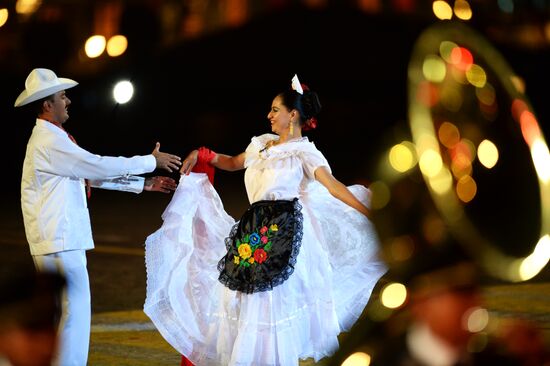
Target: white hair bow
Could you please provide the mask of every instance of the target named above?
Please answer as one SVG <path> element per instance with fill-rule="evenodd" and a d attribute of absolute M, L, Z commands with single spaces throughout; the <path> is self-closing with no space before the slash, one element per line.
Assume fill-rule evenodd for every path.
<path fill-rule="evenodd" d="M 296 91 L 300 94 L 303 94 L 303 90 L 300 82 L 296 73 L 292 79 L 292 89 Z"/>

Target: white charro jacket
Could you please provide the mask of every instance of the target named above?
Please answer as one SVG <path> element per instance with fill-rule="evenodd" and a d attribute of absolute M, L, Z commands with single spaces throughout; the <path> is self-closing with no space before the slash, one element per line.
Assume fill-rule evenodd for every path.
<path fill-rule="evenodd" d="M 75 249 L 90 249 L 94 247 L 85 191 L 84 179 L 90 179 L 96 187 L 122 190 L 140 193 L 143 187 L 143 177 L 133 177 L 122 184 L 117 184 L 117 178 L 137 174 L 141 174 L 153 171 L 157 165 L 153 155 L 128 157 L 105 157 L 90 153 L 73 142 L 65 131 L 51 123 L 38 118 L 28 143 L 22 172 L 21 199 L 22 210 L 26 235 L 32 255 L 40 255 Z"/>

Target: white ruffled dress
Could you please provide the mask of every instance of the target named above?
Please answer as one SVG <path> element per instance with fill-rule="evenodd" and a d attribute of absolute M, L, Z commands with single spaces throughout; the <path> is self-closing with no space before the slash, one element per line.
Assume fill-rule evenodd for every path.
<path fill-rule="evenodd" d="M 218 281 L 218 262 L 227 252 L 225 241 L 236 221 L 224 211 L 221 200 L 205 174 L 195 173 L 182 177 L 173 198 L 163 214 L 163 225 L 146 239 L 147 294 L 144 310 L 165 339 L 177 350 L 197 366 L 276 366 L 297 366 L 300 359 L 313 358 L 317 361 L 334 353 L 338 347 L 338 334 L 349 329 L 362 313 L 378 280 L 386 271 L 386 265 L 378 259 L 379 241 L 372 223 L 362 214 L 333 197 L 325 188 L 314 180 L 314 171 L 321 166 L 329 167 L 323 155 L 305 138 L 265 148 L 268 141 L 279 137 L 271 134 L 254 137 L 246 150 L 245 167 L 245 183 L 250 202 L 298 198 L 303 208 L 303 238 L 293 274 L 285 282 L 269 291 L 248 294 L 230 290 Z M 362 185 L 348 187 L 356 197 L 368 205 L 370 192 Z"/>

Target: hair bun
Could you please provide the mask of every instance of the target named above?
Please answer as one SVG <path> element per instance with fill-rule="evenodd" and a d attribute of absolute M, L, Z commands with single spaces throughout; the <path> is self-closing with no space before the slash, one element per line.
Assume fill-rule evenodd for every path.
<path fill-rule="evenodd" d="M 314 117 L 318 115 L 321 109 L 321 105 L 317 93 L 314 92 L 309 90 L 304 90 L 304 93 L 302 97 L 302 102 L 303 110 L 305 114 L 303 119 L 309 120 Z"/>

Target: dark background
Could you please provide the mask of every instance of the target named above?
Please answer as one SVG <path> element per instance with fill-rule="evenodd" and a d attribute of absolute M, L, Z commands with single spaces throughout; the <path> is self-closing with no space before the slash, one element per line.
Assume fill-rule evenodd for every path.
<path fill-rule="evenodd" d="M 117 27 L 129 40 L 128 52 L 118 58 L 101 57 L 90 61 L 82 55 L 83 40 L 92 34 L 94 6 L 105 2 L 51 1 L 46 8 L 53 16 L 38 12 L 26 18 L 13 20 L 0 29 L 0 67 L 0 104 L 4 141 L 2 145 L 3 169 L 0 190 L 6 210 L 20 221 L 19 196 L 20 178 L 26 143 L 34 124 L 34 116 L 23 108 L 15 109 L 12 104 L 23 89 L 26 76 L 35 67 L 51 68 L 60 76 L 77 80 L 81 84 L 67 92 L 72 104 L 69 109 L 70 119 L 65 125 L 81 146 L 97 154 L 126 156 L 151 153 L 156 141 L 161 141 L 161 150 L 184 156 L 193 149 L 203 144 L 218 152 L 237 154 L 245 149 L 252 136 L 269 132 L 267 116 L 273 96 L 288 87 L 294 73 L 319 94 L 323 109 L 319 118 L 319 128 L 307 134 L 331 163 L 334 175 L 346 184 L 368 183 L 377 179 L 376 168 L 382 155 L 389 147 L 386 142 L 407 135 L 407 66 L 416 39 L 427 27 L 438 22 L 431 10 L 431 1 L 382 1 L 378 11 L 362 11 L 355 1 L 321 1 L 322 6 L 312 6 L 306 1 L 245 2 L 251 15 L 238 25 L 210 27 L 203 33 L 166 44 L 163 23 L 158 11 L 167 1 L 128 1 L 124 3 Z M 549 106 L 546 88 L 550 80 L 550 42 L 543 37 L 549 20 L 550 1 L 517 2 L 514 14 L 503 13 L 494 2 L 471 1 L 474 17 L 467 24 L 489 40 L 526 84 L 526 92 L 544 132 L 548 133 Z M 217 172 L 216 185 L 230 215 L 239 216 L 248 204 L 241 173 Z M 126 105 L 116 105 L 110 96 L 113 83 L 124 78 L 131 80 L 135 88 L 134 98 Z M 146 222 L 159 223 L 159 209 L 151 209 L 146 199 L 132 212 Z M 96 190 L 94 200 L 112 202 L 112 215 L 124 215 L 125 208 L 117 204 L 117 194 Z M 503 195 L 513 191 L 513 182 L 501 182 Z M 90 206 L 93 221 L 97 212 L 92 198 Z M 501 200 L 503 210 L 515 211 Z M 6 6 L 11 9 L 15 2 L 8 2 Z M 164 195 L 158 202 L 168 202 Z"/>

